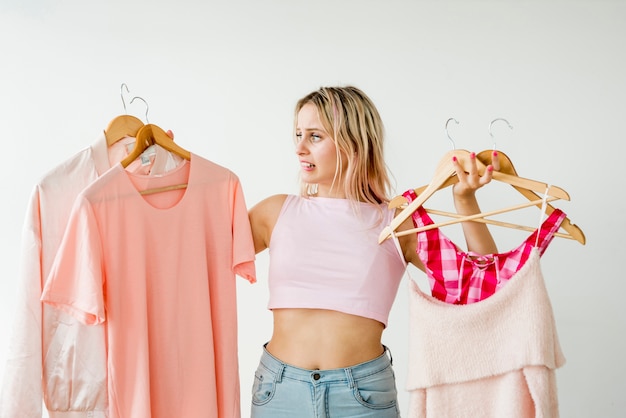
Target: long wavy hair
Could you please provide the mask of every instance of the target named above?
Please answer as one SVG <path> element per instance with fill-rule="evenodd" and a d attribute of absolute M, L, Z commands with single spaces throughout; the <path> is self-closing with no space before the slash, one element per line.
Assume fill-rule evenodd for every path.
<path fill-rule="evenodd" d="M 355 202 L 366 202 L 377 204 L 389 202 L 388 194 L 391 189 L 391 183 L 384 157 L 384 125 L 376 107 L 368 96 L 358 88 L 351 86 L 343 87 L 323 87 L 298 100 L 295 109 L 295 117 L 296 123 L 298 113 L 304 105 L 311 103 L 317 108 L 320 120 L 325 130 L 331 135 L 337 150 L 337 167 L 332 187 L 342 187 L 346 197 Z M 315 194 L 315 186 L 301 181 L 301 192 L 303 196 Z M 341 172 L 344 157 L 348 159 L 345 171 Z"/>

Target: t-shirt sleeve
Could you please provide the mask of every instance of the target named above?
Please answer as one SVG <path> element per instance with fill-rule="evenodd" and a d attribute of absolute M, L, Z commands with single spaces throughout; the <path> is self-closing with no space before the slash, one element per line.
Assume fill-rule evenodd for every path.
<path fill-rule="evenodd" d="M 87 325 L 103 323 L 105 319 L 104 297 L 103 292 L 104 278 L 101 239 L 95 216 L 92 207 L 88 201 L 81 195 L 77 199 L 73 206 L 69 221 L 60 246 L 55 258 L 41 297 L 42 301 L 65 311 Z"/>
<path fill-rule="evenodd" d="M 233 270 L 235 274 L 247 280 L 251 283 L 256 283 L 255 256 L 254 244 L 249 219 L 242 188 L 240 183 L 237 179 L 234 183 L 233 206 Z"/>

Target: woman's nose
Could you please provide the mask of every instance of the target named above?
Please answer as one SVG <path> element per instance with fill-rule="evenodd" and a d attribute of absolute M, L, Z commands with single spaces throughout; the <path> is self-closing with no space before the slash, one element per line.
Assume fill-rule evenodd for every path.
<path fill-rule="evenodd" d="M 299 155 L 306 154 L 308 150 L 307 149 L 304 143 L 305 141 L 303 140 L 301 140 L 296 143 L 295 150 L 296 154 Z"/>

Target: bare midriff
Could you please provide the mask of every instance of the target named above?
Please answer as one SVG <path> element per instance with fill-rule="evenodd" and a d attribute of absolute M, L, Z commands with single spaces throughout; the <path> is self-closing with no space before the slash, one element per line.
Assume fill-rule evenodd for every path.
<path fill-rule="evenodd" d="M 333 369 L 353 366 L 379 357 L 384 351 L 381 341 L 382 333 L 384 329 L 383 324 L 375 320 L 330 310 L 314 309 L 273 309 L 274 329 L 272 337 L 267 346 L 268 352 L 278 359 L 287 364 L 305 369 Z"/>

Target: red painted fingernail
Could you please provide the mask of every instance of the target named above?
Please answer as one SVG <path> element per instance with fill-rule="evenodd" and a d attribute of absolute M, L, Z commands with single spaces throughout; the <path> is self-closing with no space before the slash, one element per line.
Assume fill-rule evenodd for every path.
<path fill-rule="evenodd" d="M 455 163 L 457 161 L 457 157 L 455 156 L 454 155 L 452 159 Z"/>
<path fill-rule="evenodd" d="M 493 152 L 493 156 L 497 156 L 498 154 L 498 152 L 494 150 Z"/>
<path fill-rule="evenodd" d="M 487 168 L 488 171 L 491 172 L 493 171 L 493 166 L 489 165 Z"/>
<path fill-rule="evenodd" d="M 470 155 L 470 158 L 475 158 L 475 154 L 473 151 Z"/>

